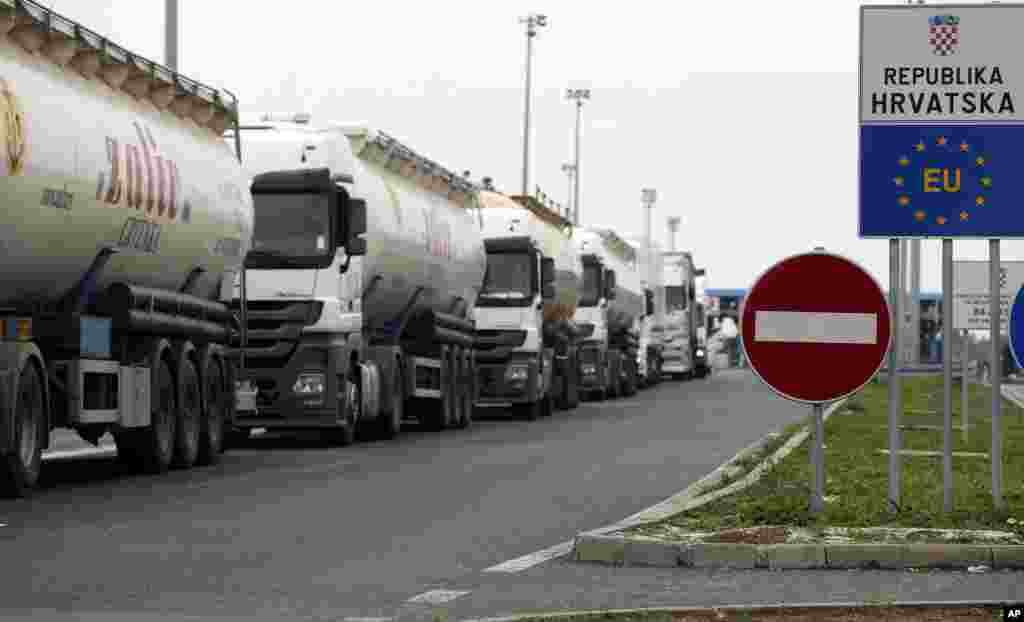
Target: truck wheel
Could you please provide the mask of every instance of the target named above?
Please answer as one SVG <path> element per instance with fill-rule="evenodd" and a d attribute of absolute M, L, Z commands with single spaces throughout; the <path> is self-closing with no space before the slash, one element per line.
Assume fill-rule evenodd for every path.
<path fill-rule="evenodd" d="M 351 445 L 355 440 L 356 423 L 359 419 L 362 400 L 362 395 L 359 384 L 348 378 L 341 379 L 345 384 L 343 391 L 344 398 L 338 406 L 339 410 L 339 418 L 344 424 L 333 428 L 329 428 L 324 434 L 329 444 L 343 447 Z"/>
<path fill-rule="evenodd" d="M 208 346 L 203 348 L 201 357 L 202 363 L 203 406 L 201 432 L 197 464 L 208 465 L 217 463 L 224 448 L 225 402 L 228 395 L 220 360 L 212 354 L 211 350 Z"/>
<path fill-rule="evenodd" d="M 28 497 L 37 484 L 41 468 L 41 458 L 46 430 L 44 395 L 42 384 L 36 364 L 30 359 L 26 359 L 18 378 L 17 386 L 13 401 L 12 417 L 13 451 L 0 456 L 0 494 L 6 497 Z"/>
<path fill-rule="evenodd" d="M 392 407 L 390 413 L 380 413 L 376 421 L 380 437 L 384 439 L 394 439 L 400 434 L 404 417 L 405 396 L 403 379 L 400 362 L 396 360 L 392 368 L 392 376 L 390 386 L 392 394 Z"/>
<path fill-rule="evenodd" d="M 227 448 L 237 448 L 245 445 L 251 437 L 251 430 L 248 428 L 241 428 L 239 429 L 232 429 L 225 431 L 224 438 L 224 446 Z"/>
<path fill-rule="evenodd" d="M 540 417 L 551 417 L 555 409 L 555 399 L 550 390 L 548 392 L 541 401 L 541 408 Z"/>
<path fill-rule="evenodd" d="M 627 361 L 625 371 L 625 378 L 623 381 L 623 395 L 627 397 L 633 397 L 637 392 L 637 386 L 638 382 L 637 369 L 634 363 Z"/>
<path fill-rule="evenodd" d="M 165 357 L 161 356 L 153 369 L 151 381 L 151 422 L 149 426 L 137 431 L 132 431 L 133 441 L 132 454 L 137 456 L 143 470 L 153 474 L 162 473 L 168 469 L 174 456 L 177 422 L 177 389 L 172 369 Z"/>
<path fill-rule="evenodd" d="M 448 411 L 448 428 L 460 428 L 463 419 L 464 395 L 464 372 L 462 364 L 462 348 L 453 347 L 449 354 L 449 384 L 448 388 L 450 396 Z"/>
<path fill-rule="evenodd" d="M 579 388 L 578 361 L 573 351 L 570 354 L 567 378 L 566 387 L 567 385 L 567 393 L 568 407 L 570 410 L 578 408 L 581 401 L 581 396 Z"/>
<path fill-rule="evenodd" d="M 475 406 L 474 385 L 474 381 L 475 371 L 473 365 L 471 352 L 465 352 L 462 357 L 462 370 L 460 388 L 460 398 L 462 402 L 462 409 L 461 418 L 457 426 L 464 429 L 472 426 L 473 414 Z"/>
<path fill-rule="evenodd" d="M 179 371 L 177 375 L 177 392 L 178 418 L 175 438 L 174 457 L 172 463 L 173 467 L 185 469 L 192 467 L 197 460 L 202 426 L 202 414 L 201 387 L 196 366 L 192 358 L 194 351 L 189 345 L 179 351 Z"/>

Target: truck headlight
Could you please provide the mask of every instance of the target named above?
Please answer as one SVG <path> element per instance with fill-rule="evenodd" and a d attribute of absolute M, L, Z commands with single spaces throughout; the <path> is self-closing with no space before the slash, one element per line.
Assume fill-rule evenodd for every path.
<path fill-rule="evenodd" d="M 304 373 L 299 375 L 293 387 L 293 392 L 302 395 L 316 395 L 324 393 L 324 373 Z"/>
<path fill-rule="evenodd" d="M 705 354 L 703 349 L 699 348 L 696 351 L 696 356 L 699 357 L 703 357 Z"/>
<path fill-rule="evenodd" d="M 596 374 L 597 368 L 595 364 L 591 363 L 583 363 L 581 366 L 581 370 L 582 374 L 587 375 L 591 375 Z"/>
<path fill-rule="evenodd" d="M 512 382 L 522 382 L 526 380 L 528 376 L 528 366 L 524 365 L 511 365 L 506 369 L 505 378 L 506 380 Z"/>

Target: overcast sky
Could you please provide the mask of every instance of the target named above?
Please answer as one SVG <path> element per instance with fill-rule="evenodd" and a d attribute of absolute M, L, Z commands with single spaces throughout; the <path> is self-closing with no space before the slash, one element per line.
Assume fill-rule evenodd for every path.
<path fill-rule="evenodd" d="M 682 216 L 678 245 L 709 271 L 706 286 L 747 288 L 773 261 L 820 245 L 861 262 L 887 288 L 888 243 L 856 237 L 858 6 L 858 0 L 731 0 L 727 2 L 643 0 L 623 4 L 557 0 L 538 1 L 330 2 L 323 0 L 181 0 L 180 72 L 211 85 L 226 88 L 240 96 L 243 117 L 268 112 L 310 111 L 315 119 L 367 122 L 453 170 L 491 176 L 500 190 L 518 193 L 521 187 L 525 36 L 518 18 L 533 10 L 548 15 L 548 24 L 535 39 L 531 183 L 565 203 L 569 182 L 559 167 L 573 158 L 574 106 L 563 98 L 566 87 L 592 88 L 592 100 L 584 106 L 581 159 L 581 208 L 583 224 L 607 227 L 626 234 L 643 234 L 641 187 L 659 190 L 652 221 L 657 240 L 667 243 L 666 217 Z M 47 5 L 148 58 L 163 61 L 163 0 L 51 0 Z M 924 243 L 922 289 L 938 291 L 941 283 L 939 242 Z M 987 259 L 987 242 L 955 242 L 956 258 Z M 1024 259 L 1020 242 L 1003 242 L 1003 260 Z"/>

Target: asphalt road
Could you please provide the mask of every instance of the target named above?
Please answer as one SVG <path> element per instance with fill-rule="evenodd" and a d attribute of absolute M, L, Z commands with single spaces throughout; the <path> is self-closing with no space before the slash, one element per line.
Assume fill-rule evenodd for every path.
<path fill-rule="evenodd" d="M 576 533 L 618 521 L 681 490 L 766 433 L 798 419 L 808 412 L 771 394 L 747 371 L 729 370 L 702 381 L 669 382 L 625 400 L 595 404 L 534 422 L 507 420 L 480 421 L 469 430 L 434 433 L 412 431 L 398 440 L 330 449 L 312 441 L 259 438 L 249 447 L 227 453 L 219 466 L 152 477 L 124 475 L 110 458 L 61 460 L 44 465 L 44 489 L 30 501 L 0 501 L 0 553 L 6 571 L 0 585 L 0 619 L 14 619 L 34 613 L 41 619 L 164 620 L 193 615 L 198 619 L 339 619 L 419 614 L 452 594 L 421 595 L 437 589 L 467 591 L 451 603 L 466 602 L 476 615 L 487 613 L 486 590 L 564 569 L 578 577 L 579 567 L 554 560 L 516 574 L 481 572 L 497 564 L 570 540 Z M 530 607 L 536 595 L 520 603 L 494 602 L 494 612 Z M 558 583 L 585 591 L 586 579 Z"/>

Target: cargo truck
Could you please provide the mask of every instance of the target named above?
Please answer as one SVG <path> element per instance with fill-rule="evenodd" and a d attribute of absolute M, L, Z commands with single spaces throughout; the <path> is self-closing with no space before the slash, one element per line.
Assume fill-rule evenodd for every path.
<path fill-rule="evenodd" d="M 667 309 L 664 336 L 663 361 L 663 372 L 675 379 L 703 378 L 709 374 L 711 368 L 706 348 L 700 341 L 699 329 L 703 324 L 702 311 L 696 300 L 696 277 L 704 275 L 704 270 L 695 269 L 691 252 L 665 252 L 664 259 Z"/>
<path fill-rule="evenodd" d="M 487 258 L 487 270 L 476 308 L 479 386 L 478 407 L 512 407 L 529 419 L 550 415 L 554 408 L 573 409 L 579 404 L 578 385 L 577 342 L 580 334 L 573 321 L 580 295 L 582 267 L 572 233 L 571 223 L 533 197 L 507 195 L 483 189 L 480 193 Z"/>
<path fill-rule="evenodd" d="M 574 318 L 586 336 L 578 348 L 580 371 L 580 391 L 589 399 L 601 400 L 635 394 L 638 386 L 637 356 L 639 352 L 637 321 L 645 312 L 645 301 L 637 268 L 637 250 L 613 232 L 603 229 L 579 229 L 575 234 L 583 266 L 583 292 Z"/>
<path fill-rule="evenodd" d="M 251 177 L 256 229 L 245 275 L 248 298 L 248 338 L 246 377 L 256 391 L 254 403 L 238 411 L 233 441 L 243 440 L 253 428 L 318 431 L 330 441 L 344 445 L 354 441 L 357 426 L 376 437 L 394 438 L 408 415 L 435 429 L 470 425 L 476 395 L 474 307 L 486 264 L 475 186 L 384 133 L 364 126 L 332 123 L 311 126 L 309 115 L 269 115 L 240 129 L 244 169 Z"/>
<path fill-rule="evenodd" d="M 216 461 L 222 450 L 225 427 L 231 424 L 237 360 L 230 345 L 240 327 L 225 303 L 252 238 L 252 203 L 238 157 L 220 135 L 237 120 L 237 102 L 225 91 L 216 91 L 136 55 L 76 23 L 29 1 L 0 3 L 0 127 L 6 147 L 0 161 L 0 244 L 3 256 L 0 280 L 0 486 L 6 495 L 26 496 L 38 482 L 42 454 L 54 429 L 66 428 L 93 444 L 111 432 L 120 459 L 151 473 Z"/>

